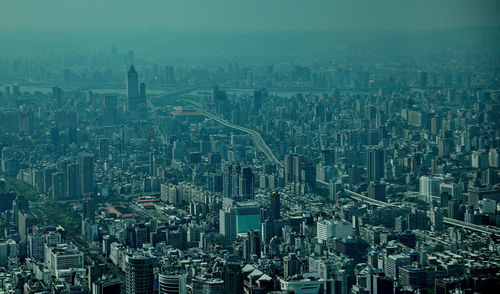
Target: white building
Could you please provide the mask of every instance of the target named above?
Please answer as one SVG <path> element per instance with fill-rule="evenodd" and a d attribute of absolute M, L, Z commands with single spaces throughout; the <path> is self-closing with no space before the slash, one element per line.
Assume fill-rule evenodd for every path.
<path fill-rule="evenodd" d="M 307 273 L 297 277 L 290 279 L 280 279 L 281 289 L 290 292 L 297 294 L 314 294 L 321 293 L 326 291 L 326 280 L 320 279 L 318 273 Z"/>
<path fill-rule="evenodd" d="M 72 245 L 62 244 L 57 244 L 59 245 L 49 247 L 46 244 L 45 249 L 46 257 L 48 257 L 45 261 L 48 267 L 52 274 L 59 278 L 60 274 L 68 272 L 70 270 L 84 269 L 84 258 L 83 253 L 79 251 L 76 247 Z"/>
<path fill-rule="evenodd" d="M 483 150 L 473 151 L 471 159 L 471 164 L 472 168 L 479 168 L 477 169 L 487 168 L 489 165 L 489 155 L 487 151 L 482 149 Z"/>
<path fill-rule="evenodd" d="M 169 275 L 159 274 L 158 276 L 159 294 L 186 294 L 186 275 Z"/>
<path fill-rule="evenodd" d="M 429 176 L 421 176 L 419 181 L 420 183 L 420 187 L 419 191 L 424 201 L 430 202 L 433 196 L 439 196 L 440 192 L 440 188 L 441 178 Z"/>
<path fill-rule="evenodd" d="M 499 153 L 497 149 L 491 148 L 489 151 L 489 166 L 492 167 L 496 168 L 500 167 L 499 155 L 497 154 Z"/>
<path fill-rule="evenodd" d="M 327 220 L 319 219 L 317 223 L 317 238 L 319 243 L 325 243 L 328 239 L 336 237 L 344 238 L 353 235 L 353 228 L 352 223 L 347 221 Z"/>

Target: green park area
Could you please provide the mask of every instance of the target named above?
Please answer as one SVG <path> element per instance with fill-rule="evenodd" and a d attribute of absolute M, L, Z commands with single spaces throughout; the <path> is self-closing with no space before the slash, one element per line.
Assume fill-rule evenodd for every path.
<path fill-rule="evenodd" d="M 46 222 L 51 224 L 63 226 L 69 236 L 74 237 L 79 236 L 80 228 L 80 217 L 73 209 L 72 203 L 60 201 L 55 201 L 52 199 L 44 197 L 32 186 L 22 181 L 12 178 L 6 178 L 6 189 L 15 191 L 17 195 L 23 195 L 31 202 L 30 205 L 31 212 L 38 217 L 40 223 L 42 224 Z"/>

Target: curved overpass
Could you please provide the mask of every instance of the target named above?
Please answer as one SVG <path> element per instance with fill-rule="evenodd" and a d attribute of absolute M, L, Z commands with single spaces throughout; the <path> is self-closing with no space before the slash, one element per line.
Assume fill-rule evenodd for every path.
<path fill-rule="evenodd" d="M 277 166 L 283 167 L 283 165 L 276 157 L 270 148 L 265 142 L 261 135 L 257 131 L 233 124 L 205 110 L 201 104 L 188 100 L 183 100 L 195 106 L 201 113 L 209 118 L 214 120 L 225 126 L 241 131 L 250 135 L 256 147 L 265 154 L 269 161 L 273 161 Z"/>

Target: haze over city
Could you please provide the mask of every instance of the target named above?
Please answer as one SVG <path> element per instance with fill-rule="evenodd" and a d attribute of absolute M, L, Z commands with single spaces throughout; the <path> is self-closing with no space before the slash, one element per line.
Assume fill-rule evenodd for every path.
<path fill-rule="evenodd" d="M 500 4 L 497 0 L 376 0 L 274 0 L 270 1 L 214 0 L 105 0 L 3 0 L 0 7 L 0 293 L 173 294 L 257 294 L 496 293 L 500 280 Z"/>

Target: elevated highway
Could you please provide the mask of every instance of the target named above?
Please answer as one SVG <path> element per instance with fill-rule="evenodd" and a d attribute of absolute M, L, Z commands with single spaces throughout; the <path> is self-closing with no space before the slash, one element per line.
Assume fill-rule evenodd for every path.
<path fill-rule="evenodd" d="M 493 227 L 489 226 L 479 225 L 468 223 L 458 220 L 446 217 L 443 217 L 443 223 L 454 226 L 459 227 L 464 229 L 481 233 L 490 234 L 500 236 L 500 229 Z M 344 188 L 344 191 L 350 198 L 376 206 L 381 207 L 404 207 L 400 204 L 389 203 L 382 201 L 376 200 L 356 192 Z M 319 183 L 324 185 L 328 185 L 328 183 L 323 181 L 316 181 Z"/>
<path fill-rule="evenodd" d="M 270 148 L 265 142 L 261 135 L 257 131 L 233 124 L 220 117 L 217 116 L 205 110 L 201 104 L 194 102 L 190 100 L 183 100 L 195 106 L 196 110 L 200 111 L 204 115 L 209 118 L 214 120 L 223 125 L 240 131 L 246 133 L 250 135 L 255 145 L 259 150 L 263 152 L 268 159 L 273 162 L 278 166 L 283 167 L 283 163 L 278 160 Z"/>

